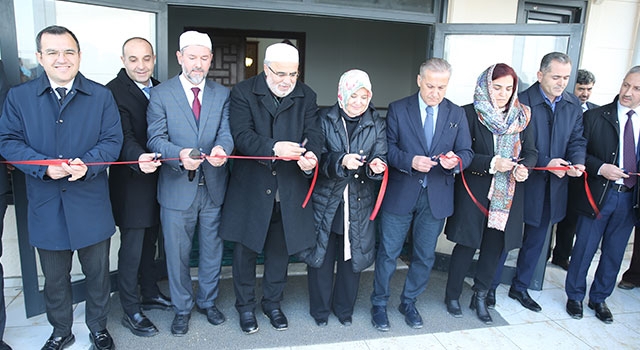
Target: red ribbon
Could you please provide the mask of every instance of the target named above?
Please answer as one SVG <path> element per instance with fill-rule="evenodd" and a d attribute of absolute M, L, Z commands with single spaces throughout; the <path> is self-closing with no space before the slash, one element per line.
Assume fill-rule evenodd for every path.
<path fill-rule="evenodd" d="M 376 202 L 374 206 L 374 208 L 369 218 L 370 221 L 372 221 L 376 218 L 385 194 L 388 181 L 388 167 L 385 167 L 381 184 Z"/>

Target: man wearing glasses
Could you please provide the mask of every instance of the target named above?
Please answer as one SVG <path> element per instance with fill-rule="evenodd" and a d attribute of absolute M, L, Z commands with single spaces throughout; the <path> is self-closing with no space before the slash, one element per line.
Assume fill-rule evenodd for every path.
<path fill-rule="evenodd" d="M 288 329 L 288 322 L 280 307 L 286 280 L 289 255 L 293 255 L 315 244 L 313 209 L 311 203 L 303 209 L 301 205 L 309 188 L 309 181 L 321 150 L 323 139 L 320 123 L 317 117 L 316 94 L 307 86 L 298 80 L 299 57 L 297 49 L 289 44 L 279 43 L 267 47 L 262 73 L 236 85 L 230 95 L 230 126 L 238 155 L 267 157 L 272 156 L 289 158 L 274 160 L 262 160 L 237 159 L 233 164 L 232 173 L 223 208 L 220 234 L 224 239 L 236 242 L 233 261 L 233 279 L 241 330 L 247 334 L 257 332 L 258 325 L 254 312 L 256 305 L 255 291 L 256 275 L 256 260 L 258 253 L 264 252 L 264 272 L 261 308 L 276 330 Z"/>

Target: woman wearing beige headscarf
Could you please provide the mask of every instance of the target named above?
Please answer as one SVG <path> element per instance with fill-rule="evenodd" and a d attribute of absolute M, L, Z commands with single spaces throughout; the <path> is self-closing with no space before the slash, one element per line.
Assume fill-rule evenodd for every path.
<path fill-rule="evenodd" d="M 386 166 L 387 145 L 385 120 L 381 117 L 370 103 L 372 96 L 371 84 L 367 74 L 359 70 L 350 70 L 341 76 L 338 88 L 338 103 L 319 112 L 325 139 L 324 149 L 319 162 L 320 175 L 313 194 L 314 215 L 317 238 L 316 246 L 302 254 L 308 265 L 308 282 L 310 301 L 310 313 L 318 326 L 326 326 L 331 310 L 343 325 L 350 326 L 359 284 L 360 272 L 373 263 L 375 254 L 375 225 L 369 218 L 376 200 L 378 183 L 381 179 Z M 337 256 L 337 272 L 334 278 L 334 268 Z"/>

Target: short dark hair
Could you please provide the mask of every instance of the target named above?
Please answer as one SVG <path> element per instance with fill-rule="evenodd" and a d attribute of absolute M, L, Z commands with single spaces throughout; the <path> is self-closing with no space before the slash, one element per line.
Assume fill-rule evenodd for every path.
<path fill-rule="evenodd" d="M 152 45 L 147 39 L 140 37 L 133 37 L 128 39 L 123 43 L 122 48 L 122 55 L 124 58 L 124 52 L 126 44 L 134 40 L 138 40 L 146 42 L 149 46 L 151 48 L 152 54 L 154 54 L 154 50 Z"/>
<path fill-rule="evenodd" d="M 563 64 L 572 64 L 571 60 L 569 56 L 563 53 L 559 52 L 552 52 L 547 54 L 542 58 L 540 66 L 540 72 L 545 73 L 550 70 L 550 65 L 552 61 L 556 61 Z"/>
<path fill-rule="evenodd" d="M 37 52 L 41 53 L 41 39 L 43 34 L 61 35 L 68 34 L 73 38 L 77 46 L 79 52 L 80 48 L 79 42 L 75 34 L 65 27 L 61 26 L 53 25 L 47 27 L 43 29 L 37 34 L 36 39 L 36 44 Z"/>
<path fill-rule="evenodd" d="M 579 69 L 577 73 L 576 84 L 584 85 L 595 84 L 596 80 L 594 74 L 587 70 L 583 69 Z"/>

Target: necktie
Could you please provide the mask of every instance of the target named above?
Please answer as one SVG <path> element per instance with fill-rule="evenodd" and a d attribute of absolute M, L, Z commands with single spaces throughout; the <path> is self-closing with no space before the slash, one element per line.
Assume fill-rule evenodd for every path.
<path fill-rule="evenodd" d="M 430 150 L 433 136 L 433 107 L 427 105 L 426 110 L 426 115 L 423 127 L 425 135 L 427 146 L 427 150 Z M 427 187 L 427 174 L 425 174 L 422 185 L 423 189 Z"/>
<path fill-rule="evenodd" d="M 427 143 L 427 149 L 430 149 L 433 136 L 433 109 L 431 106 L 427 106 L 426 109 L 426 117 L 424 123 L 424 131 Z"/>
<path fill-rule="evenodd" d="M 194 94 L 194 100 L 192 106 L 192 108 L 196 121 L 199 121 L 200 114 L 201 108 L 201 104 L 198 98 L 198 96 L 200 89 L 197 87 L 191 88 Z"/>
<path fill-rule="evenodd" d="M 148 100 L 150 97 L 150 91 L 151 87 L 147 86 L 143 87 L 142 89 L 144 93 Z"/>
<path fill-rule="evenodd" d="M 588 109 L 588 107 L 586 103 L 584 103 L 583 105 L 582 103 L 582 108 L 583 112 L 587 111 Z"/>
<path fill-rule="evenodd" d="M 627 112 L 628 118 L 624 128 L 623 145 L 624 152 L 623 159 L 623 166 L 625 170 L 630 173 L 634 173 L 637 172 L 636 161 L 635 143 L 634 136 L 632 118 L 633 114 L 635 113 L 633 109 Z M 636 183 L 637 179 L 635 175 L 631 175 L 630 177 L 623 180 L 625 186 L 632 188 Z"/>
<path fill-rule="evenodd" d="M 59 95 L 60 96 L 59 103 L 61 104 L 63 103 L 65 98 L 67 94 L 67 92 L 66 94 L 67 89 L 63 87 L 57 87 L 55 89 Z"/>

